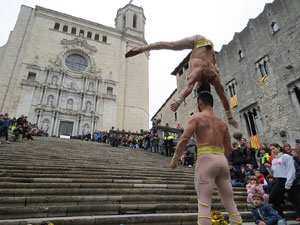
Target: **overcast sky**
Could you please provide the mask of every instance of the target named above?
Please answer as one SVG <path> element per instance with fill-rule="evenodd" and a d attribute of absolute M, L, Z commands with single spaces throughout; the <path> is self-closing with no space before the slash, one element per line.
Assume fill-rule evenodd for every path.
<path fill-rule="evenodd" d="M 274 0 L 183 0 L 133 0 L 133 4 L 143 7 L 146 18 L 145 33 L 145 38 L 148 43 L 159 41 L 173 41 L 197 34 L 203 35 L 214 42 L 215 50 L 219 51 L 221 47 L 231 41 L 235 32 L 239 32 L 245 28 L 249 19 L 257 17 L 263 10 L 265 4 Z M 37 5 L 74 16 L 82 18 L 108 26 L 114 27 L 114 20 L 118 9 L 128 4 L 130 0 L 86 0 L 82 1 L 72 0 L 0 0 L 0 46 L 4 45 L 7 41 L 10 32 L 14 26 L 22 4 L 32 7 Z M 164 50 L 159 51 L 152 51 L 150 56 L 149 65 L 150 92 L 149 119 L 155 114 L 160 107 L 170 95 L 176 87 L 176 78 L 170 74 L 184 58 L 190 52 L 186 50 L 179 52 Z"/>

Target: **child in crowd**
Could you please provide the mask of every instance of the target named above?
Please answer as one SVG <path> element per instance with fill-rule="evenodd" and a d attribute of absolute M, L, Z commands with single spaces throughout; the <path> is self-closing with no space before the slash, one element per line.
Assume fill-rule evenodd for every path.
<path fill-rule="evenodd" d="M 27 133 L 26 134 L 27 139 L 30 141 L 34 140 L 33 139 L 32 134 L 32 132 L 33 134 L 32 129 L 28 129 Z"/>
<path fill-rule="evenodd" d="M 255 174 L 254 172 L 256 171 L 253 169 L 253 165 L 251 163 L 247 163 L 246 166 L 245 172 L 246 182 L 248 182 L 248 180 L 252 177 L 250 176 L 254 176 Z"/>
<path fill-rule="evenodd" d="M 275 183 L 275 180 L 273 176 L 269 175 L 266 177 L 267 185 L 264 186 L 264 189 L 266 194 L 270 194 L 273 187 Z"/>
<path fill-rule="evenodd" d="M 245 184 L 245 177 L 244 173 L 243 173 L 237 169 L 233 167 L 232 163 L 230 162 L 228 162 L 228 168 L 229 166 L 230 175 L 233 188 L 234 187 L 243 187 L 247 186 Z"/>
<path fill-rule="evenodd" d="M 254 194 L 253 197 L 253 202 L 254 206 L 252 210 L 252 213 L 255 224 L 262 225 L 284 225 L 287 223 L 286 222 L 270 205 L 266 204 L 263 203 L 263 198 L 262 196 L 258 194 Z"/>
<path fill-rule="evenodd" d="M 267 163 L 271 162 L 270 161 L 270 157 L 269 153 L 267 153 L 265 148 L 260 148 L 260 161 L 259 170 L 265 177 L 269 174 L 267 169 L 264 164 Z"/>
<path fill-rule="evenodd" d="M 268 195 L 264 193 L 263 187 L 259 182 L 258 178 L 256 176 L 252 176 L 249 181 L 249 182 L 246 186 L 248 196 L 247 198 L 247 202 L 252 203 L 253 203 L 253 195 L 256 194 L 261 194 L 259 195 L 263 196 L 265 204 L 266 203 L 268 203 Z"/>
<path fill-rule="evenodd" d="M 256 170 L 254 174 L 255 174 L 255 175 L 258 179 L 260 184 L 265 185 L 267 184 L 264 176 L 259 170 Z"/>

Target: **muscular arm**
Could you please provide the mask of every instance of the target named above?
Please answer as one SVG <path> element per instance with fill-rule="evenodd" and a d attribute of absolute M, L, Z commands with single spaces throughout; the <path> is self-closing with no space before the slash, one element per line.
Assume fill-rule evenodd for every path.
<path fill-rule="evenodd" d="M 224 154 L 227 159 L 232 151 L 231 144 L 231 139 L 228 127 L 226 124 L 226 129 L 223 141 L 224 150 Z"/>

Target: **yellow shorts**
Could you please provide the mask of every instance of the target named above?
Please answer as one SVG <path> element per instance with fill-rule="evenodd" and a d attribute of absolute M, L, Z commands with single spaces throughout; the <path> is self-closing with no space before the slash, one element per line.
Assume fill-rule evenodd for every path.
<path fill-rule="evenodd" d="M 224 152 L 222 147 L 216 146 L 201 146 L 197 148 L 197 157 L 199 158 L 201 154 L 211 154 L 224 155 Z"/>
<path fill-rule="evenodd" d="M 194 43 L 194 48 L 192 49 L 200 48 L 206 46 L 211 46 L 213 49 L 213 45 L 210 41 L 206 40 L 199 40 Z"/>

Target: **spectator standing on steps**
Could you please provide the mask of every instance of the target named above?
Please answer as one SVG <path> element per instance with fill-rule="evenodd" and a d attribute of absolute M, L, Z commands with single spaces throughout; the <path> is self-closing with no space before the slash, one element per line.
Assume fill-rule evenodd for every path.
<path fill-rule="evenodd" d="M 8 112 L 7 114 L 6 112 L 3 119 L 4 121 L 4 127 L 3 131 L 6 141 L 7 144 L 11 144 L 10 143 L 8 140 L 8 132 L 9 128 L 12 124 L 11 125 L 11 120 L 10 120 Z"/>
<path fill-rule="evenodd" d="M 269 196 L 269 200 L 273 205 L 274 209 L 277 210 L 280 216 L 285 217 L 282 209 L 280 200 L 284 197 L 285 192 L 287 192 L 289 201 L 294 205 L 296 212 L 297 216 L 296 220 L 300 222 L 300 198 L 297 192 L 297 186 L 295 178 L 295 169 L 293 159 L 291 155 L 285 154 L 285 151 L 276 143 L 270 145 L 271 152 L 275 155 L 271 165 L 267 163 L 265 165 L 268 169 L 271 175 L 277 179 L 276 183 L 273 187 Z"/>

